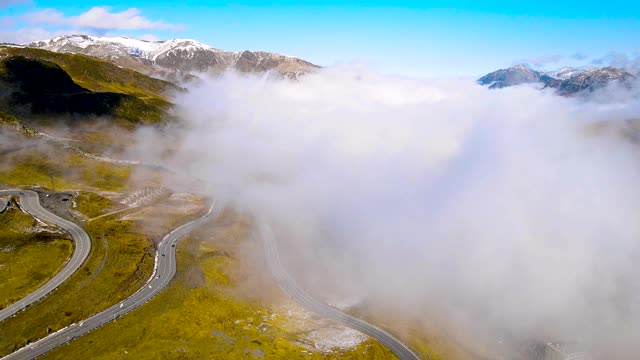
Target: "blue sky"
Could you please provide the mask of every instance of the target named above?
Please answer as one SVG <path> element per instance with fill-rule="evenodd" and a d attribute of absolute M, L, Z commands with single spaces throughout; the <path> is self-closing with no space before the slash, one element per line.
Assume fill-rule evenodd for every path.
<path fill-rule="evenodd" d="M 353 62 L 361 62 L 383 72 L 408 75 L 476 75 L 520 62 L 528 62 L 547 69 L 566 65 L 584 65 L 594 62 L 623 64 L 640 56 L 640 5 L 628 0 L 611 0 L 605 3 L 592 1 L 433 1 L 253 1 L 235 2 L 213 1 L 193 3 L 174 1 L 84 1 L 0 0 L 0 41 L 17 41 L 68 32 L 82 32 L 165 38 L 192 38 L 225 50 L 267 50 L 297 56 L 322 65 Z M 136 26 L 115 19 L 113 24 L 99 25 L 91 17 L 77 18 L 95 7 L 108 7 L 107 12 L 117 14 L 136 8 Z"/>

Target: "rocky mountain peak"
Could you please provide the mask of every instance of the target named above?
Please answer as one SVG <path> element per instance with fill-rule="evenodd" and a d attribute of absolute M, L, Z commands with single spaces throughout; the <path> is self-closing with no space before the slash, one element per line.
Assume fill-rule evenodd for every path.
<path fill-rule="evenodd" d="M 621 69 L 613 67 L 593 68 L 579 69 L 567 67 L 563 67 L 555 71 L 545 73 L 534 70 L 525 65 L 517 65 L 510 68 L 497 70 L 478 79 L 478 83 L 482 85 L 487 85 L 491 89 L 501 88 L 528 83 L 542 83 L 544 88 L 556 88 L 558 94 L 564 96 L 571 96 L 584 91 L 592 91 L 598 88 L 604 87 L 613 81 L 621 81 L 626 83 L 635 76 Z"/>
<path fill-rule="evenodd" d="M 539 82 L 542 74 L 528 67 L 527 65 L 521 64 L 510 68 L 497 70 L 482 77 L 477 81 L 482 85 L 487 85 L 492 89 L 507 87 L 527 83 L 532 83 Z"/>
<path fill-rule="evenodd" d="M 124 37 L 100 37 L 80 34 L 60 36 L 51 39 L 29 43 L 24 46 L 44 49 L 57 52 L 76 53 L 92 56 L 108 60 L 120 66 L 132 69 L 146 74 L 171 78 L 200 73 L 220 73 L 230 69 L 242 72 L 258 73 L 263 72 L 273 72 L 289 78 L 296 78 L 300 75 L 320 68 L 309 62 L 299 59 L 274 53 L 245 51 L 241 52 L 229 52 L 221 50 L 191 39 L 175 39 L 163 41 L 150 41 Z"/>
<path fill-rule="evenodd" d="M 627 85 L 630 80 L 634 78 L 633 75 L 621 69 L 609 66 L 609 67 L 600 68 L 587 70 L 576 74 L 563 81 L 557 88 L 560 95 L 571 95 L 585 91 L 592 91 L 606 86 L 615 81 L 623 82 Z"/>

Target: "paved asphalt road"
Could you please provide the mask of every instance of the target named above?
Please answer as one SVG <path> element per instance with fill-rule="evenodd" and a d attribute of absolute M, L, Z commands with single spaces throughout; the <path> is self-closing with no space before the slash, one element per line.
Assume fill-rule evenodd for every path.
<path fill-rule="evenodd" d="M 33 359 L 49 351 L 91 331 L 131 311 L 147 302 L 165 288 L 176 273 L 176 243 L 180 238 L 222 210 L 216 207 L 214 202 L 203 217 L 183 225 L 166 235 L 159 244 L 156 256 L 156 264 L 152 276 L 142 288 L 125 300 L 85 320 L 62 329 L 3 358 L 1 360 Z M 336 321 L 374 338 L 387 347 L 401 360 L 415 360 L 420 358 L 403 343 L 384 330 L 343 312 L 314 298 L 299 286 L 287 272 L 281 263 L 274 236 L 270 228 L 262 224 L 263 245 L 269 268 L 283 290 L 307 309 L 327 318 Z M 0 191 L 0 195 L 19 194 L 23 208 L 38 218 L 55 223 L 71 233 L 75 239 L 82 236 L 69 230 L 73 225 L 86 236 L 87 244 L 90 244 L 88 236 L 76 225 L 47 212 L 39 205 L 37 193 L 23 190 Z M 60 275 L 62 271 L 41 288 L 45 287 Z M 71 273 L 57 284 L 65 280 Z"/>
<path fill-rule="evenodd" d="M 71 276 L 83 263 L 90 253 L 91 243 L 89 236 L 84 230 L 77 225 L 54 214 L 45 209 L 40 205 L 38 193 L 27 190 L 0 190 L 0 196 L 11 195 L 20 195 L 20 207 L 34 217 L 43 221 L 57 225 L 71 235 L 75 243 L 74 252 L 71 258 L 63 268 L 57 274 L 41 287 L 18 301 L 8 306 L 0 311 L 0 321 L 4 320 L 17 312 L 38 301 L 54 290 Z"/>
<path fill-rule="evenodd" d="M 216 207 L 216 202 L 214 201 L 205 215 L 198 219 L 185 224 L 177 228 L 164 237 L 158 246 L 154 271 L 151 277 L 145 285 L 135 293 L 123 301 L 78 323 L 73 324 L 54 333 L 38 341 L 24 347 L 6 356 L 1 360 L 33 359 L 49 351 L 91 331 L 131 311 L 147 302 L 164 289 L 176 273 L 176 242 L 190 231 L 204 223 L 221 211 L 222 207 Z"/>
<path fill-rule="evenodd" d="M 286 271 L 280 260 L 276 242 L 274 235 L 271 229 L 268 225 L 263 223 L 260 227 L 262 239 L 268 266 L 282 289 L 290 296 L 305 308 L 322 316 L 340 323 L 363 333 L 377 340 L 388 348 L 401 360 L 419 360 L 420 358 L 402 342 L 389 333 L 382 329 L 355 317 L 345 313 L 334 307 L 319 301 L 297 285 L 294 280 Z"/>

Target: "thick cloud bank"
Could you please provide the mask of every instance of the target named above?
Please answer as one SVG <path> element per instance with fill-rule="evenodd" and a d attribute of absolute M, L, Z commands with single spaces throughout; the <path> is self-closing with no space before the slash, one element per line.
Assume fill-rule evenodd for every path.
<path fill-rule="evenodd" d="M 640 331 L 640 264 L 640 149 L 634 142 L 634 128 L 624 121 L 640 116 L 637 96 L 621 96 L 612 88 L 587 100 L 567 99 L 526 86 L 491 92 L 466 79 L 419 80 L 379 76 L 360 69 L 328 69 L 295 82 L 229 75 L 200 84 L 178 99 L 190 125 L 171 160 L 190 174 L 213 181 L 216 194 L 253 213 L 270 219 L 282 235 L 282 245 L 297 250 L 289 252 L 292 270 L 309 288 L 327 296 L 351 296 L 401 311 L 426 322 L 433 308 L 450 319 L 476 325 L 479 331 L 493 329 L 534 338 L 579 341 L 596 351 L 618 358 L 638 358 Z"/>

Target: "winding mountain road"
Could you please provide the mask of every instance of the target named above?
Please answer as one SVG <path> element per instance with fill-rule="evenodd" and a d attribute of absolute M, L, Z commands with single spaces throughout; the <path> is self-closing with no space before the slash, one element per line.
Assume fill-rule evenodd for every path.
<path fill-rule="evenodd" d="M 74 252 L 71 258 L 63 268 L 52 278 L 42 286 L 23 298 L 11 304 L 0 311 L 0 322 L 41 299 L 54 290 L 70 277 L 83 263 L 89 255 L 91 247 L 91 242 L 89 236 L 84 230 L 74 223 L 64 219 L 48 211 L 41 206 L 38 193 L 28 190 L 22 190 L 13 189 L 9 190 L 0 190 L 0 196 L 13 195 L 19 195 L 21 208 L 35 218 L 58 226 L 71 235 L 75 243 Z"/>
<path fill-rule="evenodd" d="M 176 274 L 176 244 L 179 239 L 223 210 L 214 201 L 205 215 L 175 229 L 165 236 L 158 245 L 154 270 L 151 277 L 143 287 L 126 299 L 78 323 L 75 323 L 5 356 L 2 360 L 31 360 L 126 314 L 147 302 L 164 289 Z M 391 350 L 401 360 L 419 360 L 420 358 L 407 346 L 388 332 L 316 299 L 297 285 L 281 263 L 274 234 L 269 226 L 263 223 L 260 227 L 268 267 L 281 288 L 290 296 L 308 310 L 352 328 L 374 338 Z M 90 252 L 90 238 L 80 227 L 49 212 L 40 205 L 37 192 L 25 190 L 2 190 L 0 196 L 19 194 L 22 208 L 36 218 L 56 224 L 71 234 L 76 243 L 76 250 L 67 265 L 47 283 L 21 300 L 0 311 L 0 321 L 44 297 L 63 282 L 80 267 Z"/>
<path fill-rule="evenodd" d="M 291 297 L 301 305 L 307 309 L 326 318 L 330 319 L 363 333 L 377 340 L 389 349 L 401 360 L 419 360 L 420 358 L 406 345 L 386 331 L 365 321 L 345 313 L 334 307 L 320 301 L 312 296 L 299 286 L 286 270 L 280 260 L 275 237 L 269 225 L 262 223 L 259 225 L 268 267 L 281 288 Z"/>
<path fill-rule="evenodd" d="M 176 244 L 179 239 L 220 212 L 223 208 L 215 205 L 217 201 L 213 201 L 206 214 L 199 218 L 183 225 L 175 229 L 165 236 L 158 245 L 154 270 L 152 275 L 144 286 L 128 298 L 78 323 L 73 324 L 45 337 L 6 356 L 2 360 L 19 360 L 33 359 L 49 351 L 89 332 L 135 309 L 150 300 L 167 286 L 176 273 Z"/>

